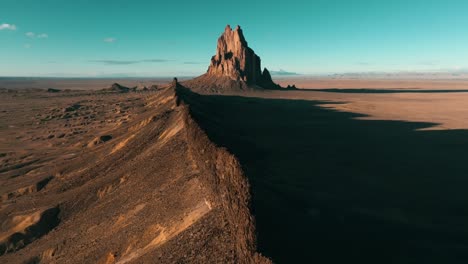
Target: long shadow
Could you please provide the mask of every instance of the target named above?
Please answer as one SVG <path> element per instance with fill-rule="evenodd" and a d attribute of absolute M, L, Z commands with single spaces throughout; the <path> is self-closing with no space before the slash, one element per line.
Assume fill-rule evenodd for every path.
<path fill-rule="evenodd" d="M 464 89 L 446 90 L 439 90 L 433 89 L 435 90 L 415 89 L 354 89 L 356 88 L 348 89 L 332 88 L 328 88 L 326 89 L 298 89 L 301 91 L 319 91 L 323 92 L 344 93 L 358 93 L 373 94 L 377 94 L 384 93 L 382 94 L 393 93 L 467 93 L 468 91 L 468 90 Z"/>
<path fill-rule="evenodd" d="M 360 115 L 317 107 L 324 102 L 251 98 L 228 96 L 202 96 L 184 90 L 183 97 L 191 106 L 192 115 L 214 142 L 227 148 L 238 157 L 251 184 L 259 250 L 277 263 L 468 263 L 468 131 L 459 130 L 445 131 L 416 131 L 434 124 L 413 122 L 356 120 Z"/>

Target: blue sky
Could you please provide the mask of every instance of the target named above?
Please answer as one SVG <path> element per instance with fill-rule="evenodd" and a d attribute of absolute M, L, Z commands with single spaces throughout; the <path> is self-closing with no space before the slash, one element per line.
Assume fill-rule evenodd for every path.
<path fill-rule="evenodd" d="M 287 71 L 308 74 L 318 74 L 377 71 L 381 72 L 410 71 L 455 71 L 468 69 L 468 0 L 353 0 L 263 1 L 245 0 L 229 1 L 209 0 L 205 1 L 105 0 L 0 0 L 0 76 L 176 76 L 197 75 L 205 72 L 216 47 L 216 41 L 226 24 L 241 25 L 248 43 L 262 59 L 262 66 L 275 70 L 283 69 Z"/>

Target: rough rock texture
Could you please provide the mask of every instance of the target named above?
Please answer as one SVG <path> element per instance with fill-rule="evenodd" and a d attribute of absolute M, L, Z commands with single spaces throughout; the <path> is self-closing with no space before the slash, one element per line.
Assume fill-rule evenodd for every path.
<path fill-rule="evenodd" d="M 257 252 L 254 219 L 250 212 L 250 186 L 247 177 L 245 176 L 240 164 L 236 157 L 229 153 L 227 149 L 220 147 L 211 142 L 203 130 L 199 126 L 196 121 L 192 118 L 191 113 L 196 110 L 192 109 L 191 104 L 196 105 L 199 95 L 176 83 L 176 93 L 179 104 L 184 110 L 184 120 L 187 134 L 186 135 L 190 145 L 189 151 L 193 153 L 194 159 L 197 166 L 203 173 L 202 180 L 206 182 L 206 186 L 210 186 L 218 200 L 216 200 L 216 204 L 221 208 L 227 223 L 225 232 L 229 232 L 231 236 L 237 263 L 271 264 L 271 261 Z"/>
<path fill-rule="evenodd" d="M 129 92 L 131 89 L 122 85 L 118 84 L 119 83 L 115 83 L 111 85 L 111 87 L 104 89 L 102 90 L 107 91 L 113 91 L 125 93 L 125 92 Z"/>
<path fill-rule="evenodd" d="M 261 67 L 261 60 L 248 45 L 242 30 L 239 25 L 234 30 L 228 25 L 225 29 L 224 33 L 218 39 L 216 54 L 211 58 L 211 62 L 206 74 L 184 83 L 187 86 L 198 92 L 207 92 L 211 93 L 228 92 L 253 89 L 280 89 L 281 87 L 273 82 L 270 74 L 266 68 L 265 68 L 262 74 Z"/>
<path fill-rule="evenodd" d="M 34 137 L 9 145 L 3 143 L 0 158 L 0 263 L 71 263 L 104 263 L 108 264 L 155 263 L 272 263 L 256 251 L 254 218 L 250 213 L 249 184 L 235 156 L 211 141 L 191 115 L 200 97 L 181 87 L 175 78 L 173 83 L 156 91 L 119 93 L 120 92 L 83 91 L 62 94 L 42 93 L 44 104 L 30 106 L 30 112 L 23 117 L 27 125 L 22 128 L 26 135 L 36 133 Z M 10 111 L 23 108 L 24 101 L 16 101 Z M 36 103 L 39 93 L 30 95 L 29 102 Z M 15 111 L 15 119 L 24 114 L 20 111 Z M 0 99 L 9 96 L 17 100 L 17 96 L 4 94 Z M 73 115 L 73 118 L 63 119 L 64 114 Z M 37 116 L 39 109 L 46 109 Z"/>
<path fill-rule="evenodd" d="M 216 55 L 212 57 L 210 67 L 209 65 L 208 74 L 216 76 L 227 76 L 234 80 L 242 80 L 249 84 L 256 84 L 261 79 L 260 62 L 260 57 L 256 55 L 254 51 L 249 47 L 243 35 L 242 29 L 238 26 L 234 31 L 228 24 L 225 29 L 224 33 L 219 37 L 217 46 Z"/>
<path fill-rule="evenodd" d="M 264 69 L 262 75 L 261 81 L 260 85 L 265 88 L 272 89 L 279 89 L 282 87 L 277 84 L 274 83 L 271 76 L 270 72 L 265 68 Z"/>

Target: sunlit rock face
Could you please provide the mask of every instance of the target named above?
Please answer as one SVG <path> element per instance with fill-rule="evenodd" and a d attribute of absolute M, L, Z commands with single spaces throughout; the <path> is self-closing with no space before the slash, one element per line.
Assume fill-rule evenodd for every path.
<path fill-rule="evenodd" d="M 238 26 L 233 31 L 229 25 L 225 28 L 224 33 L 219 37 L 217 45 L 216 55 L 212 57 L 208 72 L 209 75 L 222 76 L 227 76 L 234 80 L 241 80 L 249 84 L 256 84 L 261 81 L 260 59 L 251 48 L 249 48 L 243 34 L 242 29 Z"/>
<path fill-rule="evenodd" d="M 194 79 L 182 82 L 187 87 L 199 93 L 224 93 L 260 89 L 279 89 L 283 88 L 274 83 L 269 72 L 266 68 L 261 72 L 261 60 L 249 46 L 239 25 L 234 30 L 228 25 L 218 39 L 216 53 L 211 59 L 210 64 L 206 73 Z"/>

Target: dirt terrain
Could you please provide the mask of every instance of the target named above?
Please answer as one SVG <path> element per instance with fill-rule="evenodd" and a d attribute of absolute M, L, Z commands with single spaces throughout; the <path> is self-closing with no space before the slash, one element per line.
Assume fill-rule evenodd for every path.
<path fill-rule="evenodd" d="M 248 184 L 236 159 L 230 154 L 212 145 L 189 116 L 187 108 L 176 96 L 174 85 L 152 92 L 115 93 L 94 91 L 90 92 L 79 91 L 51 93 L 43 91 L 25 91 L 2 93 L 1 98 L 0 192 L 1 196 L 0 223 L 0 263 L 154 263 L 261 262 L 268 261 L 256 254 L 253 221 L 248 208 L 250 199 Z"/>
<path fill-rule="evenodd" d="M 363 263 L 466 263 L 468 240 L 466 184 L 468 138 L 466 113 L 468 93 L 461 89 L 334 89 L 287 91 L 245 91 L 223 95 L 200 95 L 179 84 L 163 85 L 158 90 L 137 92 L 100 91 L 90 87 L 110 87 L 111 81 L 105 85 L 88 84 L 77 90 L 53 92 L 35 89 L 4 90 L 0 95 L 0 263 L 269 263 L 267 257 L 276 263 L 295 263 L 299 262 L 338 263 L 357 261 Z"/>
<path fill-rule="evenodd" d="M 324 102 L 321 106 L 327 108 L 343 111 L 364 114 L 355 119 L 413 121 L 433 123 L 432 125 L 421 129 L 428 130 L 453 129 L 468 129 L 468 119 L 465 113 L 468 113 L 468 105 L 465 103 L 468 98 L 468 90 L 417 90 L 373 89 L 324 89 L 320 91 L 312 90 L 288 91 L 271 91 L 259 93 L 250 93 L 243 96 L 283 99 L 304 100 L 320 101 Z"/>
<path fill-rule="evenodd" d="M 108 87 L 113 83 L 118 83 L 127 87 L 142 86 L 146 86 L 166 84 L 172 80 L 172 78 L 93 78 L 51 78 L 29 77 L 23 77 L 19 78 L 11 77 L 0 77 L 0 89 L 22 90 L 49 89 L 49 88 L 63 90 L 100 90 Z M 182 80 L 185 78 L 178 78 Z"/>

